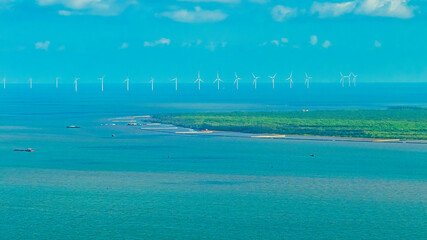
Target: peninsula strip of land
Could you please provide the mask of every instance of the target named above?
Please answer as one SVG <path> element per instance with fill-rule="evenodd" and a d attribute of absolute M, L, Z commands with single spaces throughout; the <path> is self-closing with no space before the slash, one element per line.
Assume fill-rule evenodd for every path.
<path fill-rule="evenodd" d="M 290 135 L 313 136 L 324 136 L 357 138 L 390 139 L 415 140 L 427 140 L 427 109 L 417 108 L 403 108 L 399 109 L 375 110 L 344 110 L 322 111 L 301 111 L 279 112 L 241 112 L 219 113 L 190 113 L 168 114 L 159 114 L 152 116 L 152 121 L 195 129 L 205 129 L 221 131 L 230 131 L 250 133 L 283 134 Z"/>

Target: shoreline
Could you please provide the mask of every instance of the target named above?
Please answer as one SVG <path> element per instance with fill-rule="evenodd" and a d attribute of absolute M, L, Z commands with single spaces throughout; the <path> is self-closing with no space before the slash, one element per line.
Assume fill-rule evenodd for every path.
<path fill-rule="evenodd" d="M 403 109 L 371 110 L 345 110 L 323 111 L 311 111 L 305 110 L 301 111 L 281 112 L 217 112 L 195 113 L 156 114 L 144 120 L 147 121 L 168 124 L 193 129 L 207 129 L 215 131 L 228 132 L 234 132 L 242 134 L 252 134 L 254 138 L 277 138 L 318 139 L 336 141 L 346 141 L 350 140 L 364 142 L 404 142 L 427 143 L 427 109 L 401 108 Z"/>
<path fill-rule="evenodd" d="M 404 140 L 402 139 L 369 138 L 346 137 L 332 136 L 302 135 L 288 134 L 257 133 L 233 131 L 225 131 L 213 129 L 197 129 L 189 128 L 184 126 L 167 123 L 163 123 L 159 121 L 155 121 L 151 116 L 146 115 L 144 116 L 129 116 L 134 120 L 138 119 L 151 127 L 143 127 L 139 126 L 139 129 L 145 131 L 157 131 L 159 132 L 186 135 L 200 135 L 204 136 L 208 135 L 222 137 L 235 137 L 242 138 L 265 139 L 285 140 L 308 141 L 319 141 L 342 142 L 375 143 L 395 143 L 418 144 L 427 144 L 427 140 L 409 139 Z M 153 127 L 154 124 L 159 127 Z"/>
<path fill-rule="evenodd" d="M 317 141 L 346 142 L 360 142 L 383 143 L 397 143 L 420 144 L 427 144 L 427 140 L 414 140 L 410 139 L 406 140 L 398 139 L 391 139 L 369 138 L 343 137 L 331 136 L 319 136 L 311 135 L 313 136 L 303 135 L 296 135 L 276 134 L 254 133 L 247 132 L 229 131 L 221 131 L 213 129 L 208 129 L 205 134 L 218 133 L 224 133 L 244 135 L 250 135 L 248 136 L 243 136 L 247 138 L 264 139 L 272 139 L 295 140 Z M 188 132 L 176 132 L 176 134 L 180 134 L 195 135 L 190 131 Z M 172 126 L 179 127 L 190 130 L 192 128 L 184 128 L 186 127 L 172 125 Z M 224 135 L 218 135 L 218 134 L 214 136 L 226 136 Z M 232 137 L 238 137 L 236 136 L 229 136 Z"/>

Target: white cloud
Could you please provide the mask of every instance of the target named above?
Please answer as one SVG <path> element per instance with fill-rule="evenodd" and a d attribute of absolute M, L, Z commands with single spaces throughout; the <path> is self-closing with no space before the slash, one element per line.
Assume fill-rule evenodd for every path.
<path fill-rule="evenodd" d="M 377 40 L 374 41 L 374 46 L 378 48 L 382 46 L 382 43 Z"/>
<path fill-rule="evenodd" d="M 264 46 L 271 45 L 279 47 L 279 46 L 283 46 L 289 42 L 289 39 L 287 38 L 280 38 L 280 40 L 278 40 L 274 39 L 268 42 L 264 42 L 260 44 L 258 45 L 260 46 Z"/>
<path fill-rule="evenodd" d="M 356 10 L 355 13 L 360 14 L 374 16 L 392 17 L 401 18 L 412 18 L 414 15 L 413 11 L 418 7 L 408 5 L 409 0 L 364 0 Z"/>
<path fill-rule="evenodd" d="M 314 2 L 311 7 L 311 14 L 316 14 L 317 13 L 319 17 L 323 18 L 328 17 L 338 17 L 345 14 L 352 13 L 361 15 L 376 16 L 388 17 L 403 18 L 412 18 L 414 15 L 414 10 L 419 7 L 408 5 L 411 0 L 352 0 L 354 1 L 341 2 L 343 3 L 325 2 L 320 3 L 318 2 Z"/>
<path fill-rule="evenodd" d="M 332 3 L 328 2 L 322 3 L 316 2 L 315 1 L 311 7 L 311 13 L 313 14 L 318 13 L 318 16 L 322 18 L 329 17 L 337 17 L 342 15 L 348 13 L 352 12 L 355 8 L 356 6 L 356 2 L 354 1 L 348 1 L 350 2 L 336 3 Z"/>
<path fill-rule="evenodd" d="M 281 5 L 276 5 L 272 10 L 271 12 L 272 16 L 275 21 L 282 22 L 289 18 L 296 17 L 297 15 L 297 10 L 296 8 L 292 8 Z"/>
<path fill-rule="evenodd" d="M 50 41 L 45 41 L 43 42 L 36 42 L 35 44 L 35 48 L 38 49 L 44 50 L 48 50 L 50 43 Z"/>
<path fill-rule="evenodd" d="M 189 23 L 215 22 L 223 21 L 227 18 L 227 14 L 224 13 L 220 10 L 204 10 L 200 7 L 195 7 L 195 10 L 193 11 L 188 10 L 184 9 L 173 11 L 169 11 L 158 14 L 159 16 L 166 17 L 178 22 Z"/>
<path fill-rule="evenodd" d="M 277 40 L 273 40 L 272 39 L 271 44 L 278 46 L 279 46 L 279 41 Z"/>
<path fill-rule="evenodd" d="M 312 45 L 316 45 L 318 42 L 318 37 L 316 35 L 312 35 L 311 37 L 310 35 L 310 44 Z"/>
<path fill-rule="evenodd" d="M 218 47 L 222 47 L 222 48 L 226 47 L 227 43 L 227 42 L 224 41 L 220 42 L 211 41 L 207 43 L 204 47 L 211 51 L 215 51 Z"/>
<path fill-rule="evenodd" d="M 218 45 L 214 42 L 210 42 L 205 46 L 208 50 L 212 51 L 216 51 L 215 50 L 217 46 Z"/>
<path fill-rule="evenodd" d="M 6 9 L 10 7 L 15 1 L 16 0 L 0 0 L 0 10 L 2 9 Z"/>
<path fill-rule="evenodd" d="M 249 0 L 249 2 L 257 3 L 260 4 L 264 4 L 270 1 L 271 0 Z"/>
<path fill-rule="evenodd" d="M 61 5 L 68 9 L 64 10 L 61 10 L 57 13 L 64 16 L 68 16 L 78 14 L 100 15 L 107 16 L 112 16 L 117 15 L 124 11 L 128 6 L 133 4 L 137 4 L 139 2 L 136 0 L 37 0 L 37 3 L 41 6 Z"/>
<path fill-rule="evenodd" d="M 180 0 L 178 1 L 185 2 L 210 2 L 225 3 L 240 3 L 240 0 Z"/>
<path fill-rule="evenodd" d="M 200 40 L 192 41 L 187 41 L 182 43 L 182 46 L 185 47 L 191 47 L 195 45 L 196 46 L 197 46 L 201 45 L 203 41 L 199 39 Z"/>
<path fill-rule="evenodd" d="M 129 44 L 126 42 L 122 43 L 122 45 L 120 47 L 120 49 L 124 49 L 128 48 Z"/>
<path fill-rule="evenodd" d="M 151 42 L 145 41 L 144 43 L 144 47 L 153 47 L 159 45 L 170 45 L 170 39 L 166 38 L 162 38 L 153 42 Z"/>
<path fill-rule="evenodd" d="M 58 13 L 59 15 L 66 16 L 70 16 L 77 13 L 78 12 L 74 12 L 65 10 L 59 10 Z"/>
<path fill-rule="evenodd" d="M 329 48 L 331 46 L 331 42 L 328 40 L 324 41 L 324 43 L 322 45 L 323 48 Z"/>

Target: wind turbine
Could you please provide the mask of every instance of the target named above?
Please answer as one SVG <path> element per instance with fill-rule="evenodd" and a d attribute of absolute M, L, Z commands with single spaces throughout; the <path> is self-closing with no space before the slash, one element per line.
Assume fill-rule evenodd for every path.
<path fill-rule="evenodd" d="M 104 89 L 104 80 L 105 76 L 100 77 L 102 78 L 98 78 L 101 82 L 101 90 L 103 93 Z"/>
<path fill-rule="evenodd" d="M 290 81 L 290 88 L 292 88 L 293 81 L 292 78 L 293 73 L 291 72 L 290 76 L 289 77 L 289 78 L 285 79 Z"/>
<path fill-rule="evenodd" d="M 151 90 L 154 91 L 154 78 L 151 78 L 150 82 L 151 84 Z"/>
<path fill-rule="evenodd" d="M 252 72 L 252 74 L 254 78 L 253 82 L 255 90 L 257 87 L 257 79 L 260 77 L 255 76 Z"/>
<path fill-rule="evenodd" d="M 198 72 L 198 76 L 195 82 L 193 83 L 198 83 L 198 90 L 200 91 L 201 82 L 205 82 L 200 78 L 200 72 Z"/>
<path fill-rule="evenodd" d="M 236 80 L 235 78 L 234 84 L 236 84 L 236 90 L 240 89 L 239 88 L 239 82 L 240 78 L 236 75 L 238 74 L 236 72 L 235 74 Z"/>
<path fill-rule="evenodd" d="M 177 77 L 174 78 L 170 81 L 175 81 L 175 88 L 176 92 L 178 88 L 177 85 L 178 87 L 177 83 L 178 85 L 178 81 Z"/>
<path fill-rule="evenodd" d="M 58 83 L 59 77 L 56 77 L 55 81 L 56 85 L 56 88 L 58 88 Z"/>
<path fill-rule="evenodd" d="M 347 76 L 344 75 L 340 72 L 341 77 L 340 82 L 342 85 L 343 88 L 344 86 L 344 80 L 345 78 L 349 78 L 350 76 L 351 75 Z"/>
<path fill-rule="evenodd" d="M 275 84 L 275 78 L 277 74 L 277 73 L 272 76 L 270 76 L 268 77 L 272 79 L 272 85 L 274 90 Z"/>
<path fill-rule="evenodd" d="M 32 88 L 32 78 L 29 78 L 30 88 L 31 90 Z"/>
<path fill-rule="evenodd" d="M 3 77 L 3 82 L 4 90 L 6 87 L 6 79 L 7 78 Z"/>
<path fill-rule="evenodd" d="M 359 76 L 354 74 L 355 73 L 350 73 L 349 78 L 351 74 L 352 75 L 353 75 L 353 84 L 355 88 L 356 86 L 356 77 Z"/>
<path fill-rule="evenodd" d="M 219 73 L 217 73 L 217 77 L 213 83 L 217 82 L 218 88 L 219 91 L 220 89 L 220 82 L 224 82 L 219 78 Z"/>
<path fill-rule="evenodd" d="M 75 91 L 76 93 L 78 90 L 78 80 L 81 78 L 78 78 L 74 77 Z"/>
<path fill-rule="evenodd" d="M 127 77 L 123 82 L 123 83 L 126 82 L 126 90 L 129 91 L 129 77 Z"/>
<path fill-rule="evenodd" d="M 306 76 L 305 83 L 307 87 L 308 88 L 309 88 L 309 84 L 310 80 L 312 77 L 309 77 L 307 73 L 305 73 Z"/>

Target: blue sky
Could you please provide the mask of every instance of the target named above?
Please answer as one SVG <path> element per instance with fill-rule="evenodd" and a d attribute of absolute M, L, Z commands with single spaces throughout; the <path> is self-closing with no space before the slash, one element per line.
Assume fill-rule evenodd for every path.
<path fill-rule="evenodd" d="M 251 81 L 251 71 L 261 76 L 261 81 L 268 81 L 267 76 L 278 72 L 277 82 L 284 80 L 292 70 L 296 80 L 304 78 L 304 72 L 308 72 L 316 82 L 339 82 L 339 72 L 346 74 L 353 72 L 358 74 L 358 82 L 382 82 L 386 81 L 427 82 L 427 0 L 348 0 L 344 1 L 258 0 L 0 0 L 0 76 L 6 76 L 9 82 L 26 82 L 30 76 L 37 82 L 51 82 L 58 76 L 71 83 L 73 74 L 79 76 L 82 82 L 96 82 L 98 77 L 104 75 L 109 82 L 123 80 L 127 75 L 136 82 L 146 82 L 152 76 L 159 81 L 167 81 L 177 75 L 182 81 L 193 82 L 198 70 L 206 81 L 214 80 L 218 70 L 224 80 L 232 81 L 237 71 L 243 80 Z"/>

